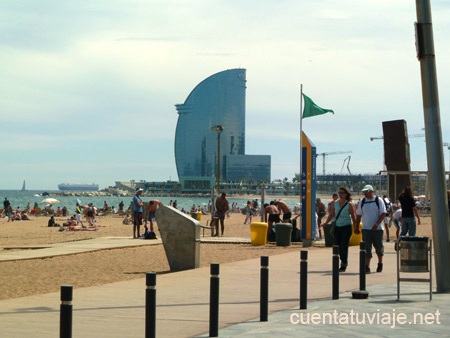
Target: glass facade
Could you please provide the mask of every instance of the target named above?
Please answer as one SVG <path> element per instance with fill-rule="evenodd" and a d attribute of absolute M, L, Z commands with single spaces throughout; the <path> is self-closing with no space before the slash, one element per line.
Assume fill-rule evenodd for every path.
<path fill-rule="evenodd" d="M 237 175 L 233 171 L 235 167 L 226 167 L 225 157 L 233 155 L 245 155 L 245 107 L 246 69 L 232 69 L 217 73 L 205 79 L 194 88 L 183 104 L 177 104 L 176 108 L 179 115 L 176 129 L 175 142 L 175 157 L 178 176 L 182 185 L 187 180 L 191 181 L 195 178 L 205 177 L 214 178 L 217 172 L 218 138 L 217 132 L 211 130 L 212 126 L 223 125 L 223 130 L 220 134 L 221 179 L 224 180 Z M 241 167 L 239 172 L 245 172 Z M 270 156 L 268 163 L 270 168 Z M 270 169 L 268 178 L 270 181 Z"/>
<path fill-rule="evenodd" d="M 270 155 L 227 155 L 224 159 L 225 175 L 224 179 L 227 181 L 239 181 L 243 180 L 248 181 L 263 181 L 270 182 L 271 159 Z"/>

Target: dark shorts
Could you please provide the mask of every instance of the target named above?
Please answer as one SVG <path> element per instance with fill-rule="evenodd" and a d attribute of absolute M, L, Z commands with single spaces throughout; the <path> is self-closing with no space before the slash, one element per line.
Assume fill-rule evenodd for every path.
<path fill-rule="evenodd" d="M 215 213 L 215 217 L 218 217 L 220 219 L 224 219 L 226 215 L 226 211 L 221 211 L 217 210 Z"/>
<path fill-rule="evenodd" d="M 268 221 L 271 222 L 277 223 L 281 221 L 280 216 L 279 214 L 269 214 Z"/>
<path fill-rule="evenodd" d="M 292 213 L 291 212 L 288 212 L 284 213 L 282 218 L 284 222 L 285 219 L 286 220 L 290 220 L 292 216 Z"/>
<path fill-rule="evenodd" d="M 382 256 L 384 255 L 383 236 L 384 231 L 382 230 L 369 230 L 363 229 L 362 232 L 362 239 L 365 243 L 366 247 L 366 257 L 368 258 L 372 258 L 372 244 L 375 249 L 377 255 Z"/>
<path fill-rule="evenodd" d="M 154 212 L 150 212 L 148 217 L 148 221 L 152 221 L 155 220 L 155 212 L 153 211 Z"/>
<path fill-rule="evenodd" d="M 142 212 L 134 211 L 133 224 L 136 225 L 142 225 Z"/>

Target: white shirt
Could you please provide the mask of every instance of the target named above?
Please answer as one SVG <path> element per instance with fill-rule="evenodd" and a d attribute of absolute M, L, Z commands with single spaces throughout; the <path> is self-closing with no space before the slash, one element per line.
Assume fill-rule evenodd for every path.
<path fill-rule="evenodd" d="M 401 218 L 402 216 L 402 209 L 401 208 L 397 210 L 396 210 L 393 215 L 392 217 L 393 219 L 397 219 L 397 220 Z"/>
<path fill-rule="evenodd" d="M 384 204 L 382 199 L 377 196 L 373 196 L 375 197 L 371 199 L 365 198 L 365 202 L 363 207 L 361 208 L 363 199 L 358 204 L 357 215 L 362 216 L 362 221 L 363 225 L 362 229 L 371 230 L 374 225 L 377 224 L 378 219 L 381 214 L 386 213 L 386 208 Z M 384 230 L 384 222 L 381 222 L 381 224 L 378 224 L 378 230 Z M 378 207 L 375 201 L 375 198 L 378 198 Z"/>

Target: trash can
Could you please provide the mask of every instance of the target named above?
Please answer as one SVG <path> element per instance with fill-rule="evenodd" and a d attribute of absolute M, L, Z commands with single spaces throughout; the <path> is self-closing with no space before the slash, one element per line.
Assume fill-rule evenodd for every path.
<path fill-rule="evenodd" d="M 251 243 L 253 246 L 266 245 L 267 241 L 267 234 L 268 224 L 265 222 L 253 222 L 250 224 L 251 238 Z"/>
<path fill-rule="evenodd" d="M 197 217 L 196 219 L 199 221 L 201 220 L 202 213 L 201 212 L 197 212 L 196 218 Z"/>
<path fill-rule="evenodd" d="M 428 250 L 429 244 L 429 238 L 416 236 L 410 237 L 402 236 L 399 238 L 400 256 L 400 272 L 429 272 Z"/>
<path fill-rule="evenodd" d="M 276 245 L 279 246 L 289 246 L 291 245 L 292 225 L 291 223 L 276 223 L 275 225 L 276 241 Z"/>
<path fill-rule="evenodd" d="M 332 236 L 330 231 L 331 229 L 331 223 L 328 224 L 326 224 L 324 228 L 325 246 L 327 247 L 331 247 L 334 245 L 335 241 L 335 239 L 333 235 Z"/>
<path fill-rule="evenodd" d="M 361 241 L 362 241 L 362 223 L 360 223 L 359 232 L 360 230 L 359 234 L 354 233 L 354 230 L 352 233 L 351 237 L 349 241 L 349 246 L 359 246 Z M 353 224 L 352 227 L 353 229 Z"/>

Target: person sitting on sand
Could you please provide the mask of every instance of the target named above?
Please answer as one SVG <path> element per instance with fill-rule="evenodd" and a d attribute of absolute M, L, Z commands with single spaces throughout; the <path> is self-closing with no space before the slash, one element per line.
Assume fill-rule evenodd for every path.
<path fill-rule="evenodd" d="M 60 227 L 60 224 L 56 223 L 54 216 L 52 215 L 48 221 L 48 227 Z"/>
<path fill-rule="evenodd" d="M 63 225 L 64 226 L 68 227 L 72 226 L 76 226 L 77 225 L 76 221 L 76 217 L 72 216 L 66 221 L 68 222 L 64 222 Z"/>
<path fill-rule="evenodd" d="M 129 225 L 130 223 L 130 218 L 129 214 L 126 214 L 126 215 L 122 222 L 124 225 Z"/>
<path fill-rule="evenodd" d="M 30 204 L 30 202 L 28 202 L 26 207 L 23 212 L 25 214 L 26 214 L 30 213 L 31 209 Z"/>
<path fill-rule="evenodd" d="M 14 213 L 14 215 L 13 220 L 20 221 L 22 218 L 22 212 L 19 206 Z"/>

